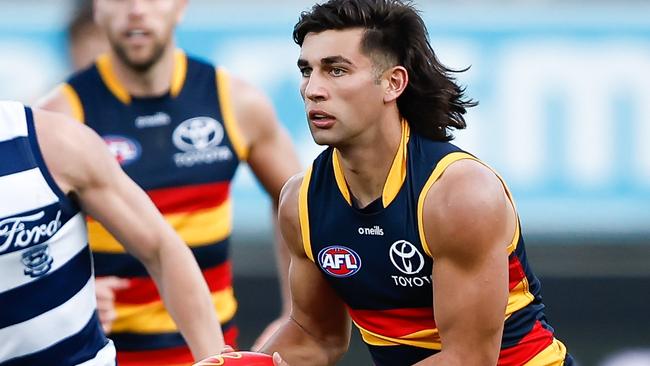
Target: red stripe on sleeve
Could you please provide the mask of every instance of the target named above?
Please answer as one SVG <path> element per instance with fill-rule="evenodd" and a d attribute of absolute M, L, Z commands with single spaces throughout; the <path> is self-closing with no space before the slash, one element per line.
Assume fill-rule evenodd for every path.
<path fill-rule="evenodd" d="M 144 304 L 160 300 L 160 297 L 154 282 L 150 277 L 144 278 L 133 278 L 129 280 L 129 288 L 116 291 L 115 296 L 115 301 L 124 304 Z M 223 290 L 232 285 L 232 270 L 230 260 L 215 267 L 203 270 L 202 272 L 205 279 L 211 292 L 215 292 Z"/>
<path fill-rule="evenodd" d="M 159 210 L 164 214 L 189 212 L 218 206 L 227 199 L 230 191 L 230 182 L 215 183 L 169 188 L 148 190 L 147 193 Z"/>
<path fill-rule="evenodd" d="M 525 276 L 525 272 L 522 266 L 518 256 L 513 253 L 509 260 L 509 290 L 511 290 L 517 286 Z"/>
<path fill-rule="evenodd" d="M 436 325 L 433 316 L 433 307 L 426 307 L 422 308 L 411 308 L 383 310 L 360 310 L 348 309 L 352 318 L 359 326 L 371 332 L 394 338 L 398 338 L 419 331 L 429 329 L 435 329 Z"/>
<path fill-rule="evenodd" d="M 497 366 L 517 366 L 522 365 L 534 358 L 537 354 L 549 346 L 553 341 L 553 335 L 549 330 L 545 329 L 539 321 L 536 321 L 530 332 L 520 340 L 518 344 L 509 348 L 501 350 Z"/>

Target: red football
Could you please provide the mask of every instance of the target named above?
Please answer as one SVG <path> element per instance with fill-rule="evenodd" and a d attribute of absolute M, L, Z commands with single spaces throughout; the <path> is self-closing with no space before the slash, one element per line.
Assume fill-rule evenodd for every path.
<path fill-rule="evenodd" d="M 193 365 L 194 366 L 222 366 L 220 365 L 229 366 L 273 366 L 272 356 L 263 353 L 243 351 L 245 352 L 235 352 L 223 353 L 219 355 L 215 355 L 207 358 Z"/>

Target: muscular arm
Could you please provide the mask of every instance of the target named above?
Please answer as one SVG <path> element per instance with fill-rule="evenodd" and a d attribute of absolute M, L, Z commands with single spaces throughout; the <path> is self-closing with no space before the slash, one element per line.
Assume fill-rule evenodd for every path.
<path fill-rule="evenodd" d="M 471 366 L 496 365 L 500 347 L 508 295 L 508 276 L 507 247 L 513 237 L 516 225 L 514 211 L 501 183 L 494 173 L 480 163 L 470 160 L 462 160 L 451 165 L 439 180 L 432 187 L 425 200 L 423 217 L 425 236 L 434 260 L 433 274 L 434 311 L 442 342 L 442 351 L 422 361 L 416 365 L 456 365 Z"/>
<path fill-rule="evenodd" d="M 143 263 L 156 283 L 166 306 L 189 345 L 195 358 L 199 359 L 221 352 L 224 344 L 220 327 L 209 297 L 209 292 L 191 252 L 164 220 L 144 192 L 128 178 L 105 147 L 103 141 L 91 130 L 58 114 L 35 110 L 36 128 L 40 146 L 46 162 L 56 181 L 64 192 L 77 199 L 83 210 L 99 221 L 136 257 Z"/>
<path fill-rule="evenodd" d="M 302 178 L 292 178 L 283 189 L 280 202 L 279 215 L 280 228 L 288 246 L 291 258 L 289 278 L 291 293 L 291 314 L 289 318 L 264 346 L 262 352 L 269 353 L 278 352 L 289 365 L 334 365 L 347 349 L 350 337 L 350 321 L 343 303 L 325 280 L 312 261 L 305 255 L 302 243 L 298 212 L 298 193 Z"/>
<path fill-rule="evenodd" d="M 250 85 L 232 76 L 230 85 L 233 105 L 238 126 L 249 149 L 248 164 L 273 201 L 273 221 L 278 274 L 283 299 L 282 316 L 261 335 L 257 345 L 268 337 L 288 314 L 290 301 L 287 276 L 289 264 L 289 254 L 276 226 L 277 207 L 280 191 L 289 178 L 300 170 L 300 165 L 291 141 L 287 132 L 278 121 L 271 103 L 265 95 Z"/>

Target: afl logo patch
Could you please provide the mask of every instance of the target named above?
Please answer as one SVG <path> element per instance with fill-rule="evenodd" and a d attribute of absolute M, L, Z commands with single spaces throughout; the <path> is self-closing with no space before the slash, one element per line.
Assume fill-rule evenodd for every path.
<path fill-rule="evenodd" d="M 117 160 L 121 166 L 125 166 L 137 160 L 141 154 L 141 148 L 138 142 L 124 136 L 116 135 L 106 135 L 102 136 L 110 151 Z"/>
<path fill-rule="evenodd" d="M 318 255 L 318 261 L 321 268 L 329 275 L 340 278 L 352 276 L 360 270 L 361 266 L 361 260 L 359 255 L 351 249 L 343 246 L 330 246 L 321 250 Z"/>

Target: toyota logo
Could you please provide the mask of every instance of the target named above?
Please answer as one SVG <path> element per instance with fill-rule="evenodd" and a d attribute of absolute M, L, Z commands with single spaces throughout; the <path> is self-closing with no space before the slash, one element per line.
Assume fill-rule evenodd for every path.
<path fill-rule="evenodd" d="M 414 245 L 407 241 L 403 240 L 398 240 L 392 244 L 389 252 L 391 261 L 398 270 L 407 275 L 417 274 L 424 266 L 424 258 Z"/>
<path fill-rule="evenodd" d="M 177 148 L 183 151 L 189 151 L 204 150 L 219 145 L 224 137 L 224 130 L 220 123 L 209 117 L 196 117 L 183 122 L 174 130 L 172 138 L 174 143 Z"/>

